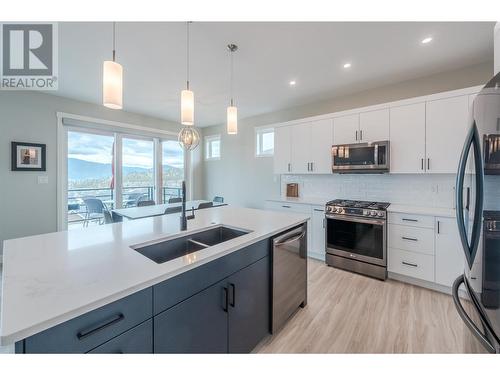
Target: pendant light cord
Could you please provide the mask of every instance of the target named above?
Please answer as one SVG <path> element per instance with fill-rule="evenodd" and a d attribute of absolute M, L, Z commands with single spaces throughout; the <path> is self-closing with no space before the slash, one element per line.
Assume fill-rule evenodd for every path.
<path fill-rule="evenodd" d="M 233 106 L 233 67 L 233 58 L 234 52 L 232 51 L 230 51 L 231 60 L 230 61 L 230 97 L 231 95 L 230 101 L 230 105 Z"/>
<path fill-rule="evenodd" d="M 113 62 L 117 61 L 116 60 L 116 44 L 115 46 L 116 40 L 116 22 L 113 22 L 113 30 L 112 34 L 113 36 L 112 40 L 113 48 L 112 56 L 113 58 Z"/>
<path fill-rule="evenodd" d="M 187 90 L 189 90 L 189 72 L 190 52 L 190 22 L 192 21 L 188 21 L 186 25 L 187 27 L 187 42 L 186 47 L 187 45 L 186 52 L 186 57 L 187 55 L 186 61 L 187 81 Z"/>

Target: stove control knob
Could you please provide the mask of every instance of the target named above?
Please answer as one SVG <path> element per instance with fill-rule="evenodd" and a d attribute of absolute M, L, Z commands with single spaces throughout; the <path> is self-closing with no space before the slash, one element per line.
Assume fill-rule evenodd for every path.
<path fill-rule="evenodd" d="M 374 210 L 373 210 L 370 212 L 371 216 L 376 216 L 377 214 L 378 213 Z"/>
<path fill-rule="evenodd" d="M 335 213 L 337 211 L 336 207 L 330 207 L 329 209 L 331 210 L 329 211 Z"/>
<path fill-rule="evenodd" d="M 384 212 L 383 211 L 379 211 L 378 213 L 378 217 L 383 217 L 384 216 Z"/>

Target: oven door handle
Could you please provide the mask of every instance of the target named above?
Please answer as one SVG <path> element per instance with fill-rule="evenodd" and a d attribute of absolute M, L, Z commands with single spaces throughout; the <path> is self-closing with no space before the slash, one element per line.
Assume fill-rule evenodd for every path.
<path fill-rule="evenodd" d="M 383 225 L 387 222 L 385 220 L 377 219 L 371 219 L 360 217 L 353 217 L 341 215 L 330 214 L 327 214 L 324 216 L 328 219 L 333 219 L 346 221 L 363 223 L 370 224 L 374 224 Z"/>

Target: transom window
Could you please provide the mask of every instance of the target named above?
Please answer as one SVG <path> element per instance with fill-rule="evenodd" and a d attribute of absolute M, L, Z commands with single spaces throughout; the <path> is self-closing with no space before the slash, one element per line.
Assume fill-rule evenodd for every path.
<path fill-rule="evenodd" d="M 267 156 L 273 156 L 274 152 L 274 128 L 256 128 L 256 151 L 255 155 L 258 157 Z"/>
<path fill-rule="evenodd" d="M 209 136 L 205 137 L 205 159 L 208 160 L 215 160 L 220 159 L 221 155 L 221 140 L 220 135 L 212 135 L 214 136 Z"/>

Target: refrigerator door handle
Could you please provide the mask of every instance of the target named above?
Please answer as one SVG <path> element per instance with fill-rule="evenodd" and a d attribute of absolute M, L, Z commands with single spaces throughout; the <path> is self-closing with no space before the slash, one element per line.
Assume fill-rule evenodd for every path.
<path fill-rule="evenodd" d="M 456 215 L 459 234 L 462 246 L 470 269 L 472 267 L 479 243 L 482 225 L 483 199 L 483 181 L 484 175 L 479 134 L 476 124 L 474 122 L 467 136 L 461 155 L 457 174 L 455 194 L 456 208 Z M 474 214 L 474 219 L 471 236 L 471 243 L 468 242 L 463 214 L 464 210 L 463 193 L 464 181 L 468 156 L 471 148 L 473 146 L 475 167 L 475 182 L 476 188 Z M 469 198 L 465 209 L 469 210 Z M 470 194 L 470 190 L 468 187 L 468 197 Z"/>
<path fill-rule="evenodd" d="M 496 353 L 495 348 L 491 344 L 488 339 L 478 328 L 472 320 L 467 314 L 460 301 L 458 294 L 458 290 L 460 285 L 464 283 L 464 275 L 460 275 L 454 282 L 452 288 L 452 295 L 455 306 L 460 316 L 466 325 L 480 342 L 487 351 L 491 353 Z"/>

